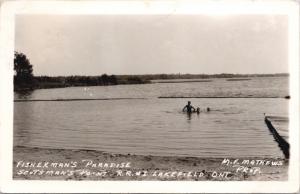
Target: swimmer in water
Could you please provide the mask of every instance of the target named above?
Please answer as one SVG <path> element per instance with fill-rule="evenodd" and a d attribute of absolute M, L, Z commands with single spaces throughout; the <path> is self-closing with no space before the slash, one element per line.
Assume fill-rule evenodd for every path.
<path fill-rule="evenodd" d="M 195 111 L 196 109 L 191 105 L 191 101 L 188 101 L 188 104 L 184 107 L 182 111 L 184 112 L 186 108 L 187 112 L 187 113 L 191 113 Z"/>

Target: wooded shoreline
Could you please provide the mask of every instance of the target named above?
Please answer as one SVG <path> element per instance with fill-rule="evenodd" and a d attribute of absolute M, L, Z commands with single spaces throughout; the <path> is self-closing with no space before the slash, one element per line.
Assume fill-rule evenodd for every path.
<path fill-rule="evenodd" d="M 104 74 L 100 76 L 34 76 L 30 82 L 27 81 L 26 83 L 18 81 L 14 81 L 14 91 L 31 90 L 37 89 L 58 88 L 70 87 L 83 86 L 101 86 L 116 85 L 139 84 L 147 84 L 152 83 L 151 80 L 163 80 L 186 79 L 204 79 L 202 80 L 213 78 L 240 78 L 263 77 L 287 77 L 290 75 L 286 73 L 282 73 L 278 74 L 156 74 L 134 75 L 110 75 Z"/>

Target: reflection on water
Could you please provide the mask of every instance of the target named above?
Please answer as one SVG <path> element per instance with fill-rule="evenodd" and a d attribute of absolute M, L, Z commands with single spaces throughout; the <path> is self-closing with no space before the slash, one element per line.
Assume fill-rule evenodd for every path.
<path fill-rule="evenodd" d="M 198 94 L 200 89 L 203 95 L 208 95 L 211 89 L 203 90 L 201 83 L 194 83 L 184 84 L 185 88 L 179 83 L 166 84 L 153 84 L 128 86 L 91 87 L 85 90 L 84 87 L 37 90 L 26 98 L 31 99 L 53 99 L 80 98 L 85 95 L 86 91 L 93 92 L 94 96 L 107 98 L 118 97 L 142 97 L 146 99 L 103 100 L 95 101 L 62 101 L 14 102 L 14 145 L 34 147 L 74 149 L 90 149 L 118 153 L 126 153 L 160 155 L 192 156 L 209 157 L 282 157 L 282 154 L 265 124 L 263 113 L 274 115 L 288 115 L 288 99 L 240 99 L 236 98 L 214 99 L 209 98 L 199 99 L 190 99 L 195 107 L 199 107 L 203 110 L 210 106 L 211 111 L 189 114 L 183 113 L 182 110 L 188 99 L 162 99 L 156 98 L 163 93 L 167 95 L 172 94 L 176 90 L 181 92 L 190 90 L 190 95 Z M 267 96 L 272 95 L 275 90 L 280 91 L 287 90 L 280 85 L 276 88 L 271 88 L 270 92 L 263 87 L 257 88 L 254 80 L 255 84 L 243 89 L 243 93 L 262 93 Z M 222 89 L 224 93 L 230 93 L 231 87 Z M 226 82 L 236 86 L 237 82 Z M 160 88 L 165 88 L 164 92 Z"/>
<path fill-rule="evenodd" d="M 15 98 L 18 99 L 31 99 L 32 95 L 32 94 L 34 91 L 35 90 L 25 89 L 27 90 L 23 90 L 15 91 Z"/>
<path fill-rule="evenodd" d="M 187 120 L 190 121 L 191 119 L 191 117 L 192 113 L 186 113 L 187 115 Z"/>
<path fill-rule="evenodd" d="M 190 112 L 185 112 L 183 113 L 187 115 L 187 121 L 191 121 L 193 117 L 193 119 L 196 119 L 194 118 L 199 119 L 200 113 L 195 112 L 189 113 Z"/>

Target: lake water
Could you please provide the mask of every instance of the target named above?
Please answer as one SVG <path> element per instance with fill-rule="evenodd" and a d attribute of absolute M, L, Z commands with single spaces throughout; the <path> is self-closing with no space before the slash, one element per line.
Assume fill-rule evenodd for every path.
<path fill-rule="evenodd" d="M 271 77 L 269 78 L 253 78 L 243 81 L 226 81 L 226 79 L 214 79 L 210 82 L 178 83 L 162 83 L 135 85 L 102 86 L 94 87 L 77 87 L 36 90 L 28 94 L 15 94 L 15 100 L 21 99 L 34 100 L 79 99 L 105 99 L 107 100 L 79 101 L 23 101 L 14 103 L 14 145 L 19 146 L 66 149 L 89 149 L 117 153 L 129 153 L 147 155 L 190 156 L 209 157 L 284 157 L 265 124 L 263 114 L 288 116 L 288 100 L 281 98 L 288 95 L 288 77 Z M 202 108 L 210 107 L 212 111 L 189 115 L 182 113 L 182 109 L 187 100 L 191 100 L 193 105 Z M 229 98 L 157 98 L 159 97 L 231 97 Z"/>

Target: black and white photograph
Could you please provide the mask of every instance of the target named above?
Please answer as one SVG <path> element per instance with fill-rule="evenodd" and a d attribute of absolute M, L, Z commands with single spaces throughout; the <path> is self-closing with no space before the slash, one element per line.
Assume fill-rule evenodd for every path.
<path fill-rule="evenodd" d="M 291 158 L 298 158 L 293 152 L 299 138 L 292 140 L 291 134 L 298 134 L 298 126 L 290 123 L 298 123 L 291 114 L 299 114 L 291 111 L 291 101 L 298 97 L 291 89 L 294 83 L 291 77 L 298 77 L 299 72 L 293 73 L 294 63 L 290 53 L 292 33 L 290 15 L 274 12 L 224 12 L 219 11 L 220 5 L 216 11 L 209 12 L 177 13 L 175 8 L 169 12 L 149 13 L 88 13 L 75 12 L 65 14 L 45 11 L 21 12 L 14 15 L 13 48 L 9 57 L 12 100 L 12 146 L 11 175 L 12 181 L 37 181 L 114 182 L 149 181 L 162 182 L 175 181 L 179 183 L 190 182 L 250 182 L 288 182 L 298 175 L 291 175 Z M 287 1 L 287 5 L 293 7 L 299 5 L 293 1 Z M 151 2 L 144 2 L 146 9 L 151 7 Z"/>

